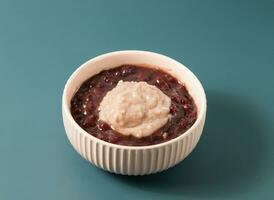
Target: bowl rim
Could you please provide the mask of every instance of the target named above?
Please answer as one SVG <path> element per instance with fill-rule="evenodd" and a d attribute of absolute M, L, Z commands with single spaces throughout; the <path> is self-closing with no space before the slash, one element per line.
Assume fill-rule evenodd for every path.
<path fill-rule="evenodd" d="M 82 64 L 71 74 L 69 78 L 66 82 L 63 92 L 62 99 L 62 106 L 63 120 L 65 120 L 63 115 L 66 115 L 66 120 L 69 120 L 69 124 L 70 123 L 82 133 L 91 140 L 99 142 L 105 145 L 117 148 L 124 149 L 132 150 L 153 149 L 158 148 L 169 145 L 169 144 L 174 143 L 186 137 L 193 132 L 193 131 L 198 125 L 198 124 L 202 123 L 203 117 L 206 113 L 207 105 L 206 95 L 203 87 L 201 83 L 194 73 L 181 63 L 174 59 L 169 57 L 162 54 L 149 51 L 137 50 L 121 50 L 119 51 L 115 51 L 99 55 L 92 58 Z M 79 125 L 76 122 L 73 118 L 69 108 L 69 102 L 66 101 L 66 95 L 68 90 L 71 86 L 72 80 L 77 76 L 80 71 L 88 65 L 96 60 L 100 60 L 104 59 L 109 56 L 114 55 L 118 55 L 125 54 L 127 53 L 148 54 L 162 57 L 178 64 L 186 70 L 194 79 L 197 83 L 201 90 L 202 104 L 201 102 L 200 112 L 198 115 L 197 119 L 191 127 L 185 132 L 183 134 L 165 142 L 160 142 L 162 143 L 157 144 L 142 146 L 129 146 L 116 144 L 105 141 L 98 138 L 90 134 L 86 131 Z"/>

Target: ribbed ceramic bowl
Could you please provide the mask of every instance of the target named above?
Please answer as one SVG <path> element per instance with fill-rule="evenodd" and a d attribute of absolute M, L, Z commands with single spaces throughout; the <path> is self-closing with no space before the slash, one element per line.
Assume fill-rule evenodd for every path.
<path fill-rule="evenodd" d="M 64 125 L 68 139 L 76 151 L 88 161 L 98 167 L 111 172 L 127 175 L 142 175 L 154 173 L 167 169 L 179 163 L 190 154 L 196 145 L 201 135 L 204 125 L 206 114 L 206 97 L 202 85 L 193 73 L 180 63 L 166 56 L 155 53 L 144 51 L 118 51 L 99 56 L 88 61 L 79 67 L 71 76 L 67 82 L 64 89 L 62 101 L 62 109 Z M 155 66 L 171 74 L 185 84 L 189 92 L 193 98 L 198 108 L 198 116 L 196 121 L 190 129 L 180 136 L 169 141 L 155 145 L 139 147 L 125 146 L 118 145 L 106 142 L 95 137 L 89 134 L 78 125 L 74 120 L 70 112 L 70 102 L 74 94 L 83 82 L 90 77 L 102 71 L 121 65 L 122 64 L 145 64 L 152 67 Z"/>

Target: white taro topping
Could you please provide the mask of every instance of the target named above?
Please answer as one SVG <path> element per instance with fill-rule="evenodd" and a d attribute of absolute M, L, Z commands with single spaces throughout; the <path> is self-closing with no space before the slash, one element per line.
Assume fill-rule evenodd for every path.
<path fill-rule="evenodd" d="M 158 129 L 162 127 L 168 120 L 170 116 L 169 114 L 170 110 L 171 101 L 169 97 L 164 94 L 161 90 L 154 86 L 150 85 L 145 82 L 127 82 L 119 81 L 116 87 L 107 93 L 103 99 L 99 107 L 99 119 L 107 123 L 115 130 L 124 135 L 131 135 L 139 138 L 149 136 Z"/>

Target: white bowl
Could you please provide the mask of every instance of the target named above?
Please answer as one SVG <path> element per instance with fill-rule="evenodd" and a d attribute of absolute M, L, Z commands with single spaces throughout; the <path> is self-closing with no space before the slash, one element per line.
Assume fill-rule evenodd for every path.
<path fill-rule="evenodd" d="M 62 112 L 64 125 L 68 139 L 76 151 L 88 161 L 98 167 L 111 172 L 127 175 L 142 175 L 154 173 L 167 169 L 179 163 L 190 154 L 196 145 L 201 135 L 204 125 L 206 114 L 206 97 L 202 85 L 193 73 L 180 63 L 166 56 L 152 52 L 142 51 L 120 51 L 108 53 L 94 58 L 81 65 L 71 76 L 67 82 L 64 89 L 62 101 Z M 73 118 L 70 111 L 70 102 L 73 96 L 82 83 L 90 77 L 103 71 L 123 64 L 146 64 L 152 66 L 156 66 L 171 74 L 185 84 L 190 94 L 193 98 L 196 104 L 198 110 L 197 119 L 190 129 L 178 137 L 163 143 L 154 145 L 137 147 L 131 146 L 125 146 L 109 143 L 99 139 L 89 134 L 76 123 Z"/>

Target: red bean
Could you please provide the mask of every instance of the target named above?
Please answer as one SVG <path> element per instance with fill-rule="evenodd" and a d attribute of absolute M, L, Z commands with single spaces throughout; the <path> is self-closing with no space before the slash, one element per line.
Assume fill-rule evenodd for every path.
<path fill-rule="evenodd" d="M 89 115 L 85 118 L 84 119 L 82 124 L 84 128 L 86 128 L 91 127 L 96 125 L 96 117 L 93 115 Z"/>
<path fill-rule="evenodd" d="M 170 113 L 173 115 L 175 115 L 177 111 L 177 109 L 175 105 L 173 105 L 175 104 L 171 105 L 170 109 Z"/>
<path fill-rule="evenodd" d="M 110 128 L 110 126 L 106 123 L 105 122 L 101 122 L 98 126 L 99 130 L 104 131 L 111 129 Z"/>

